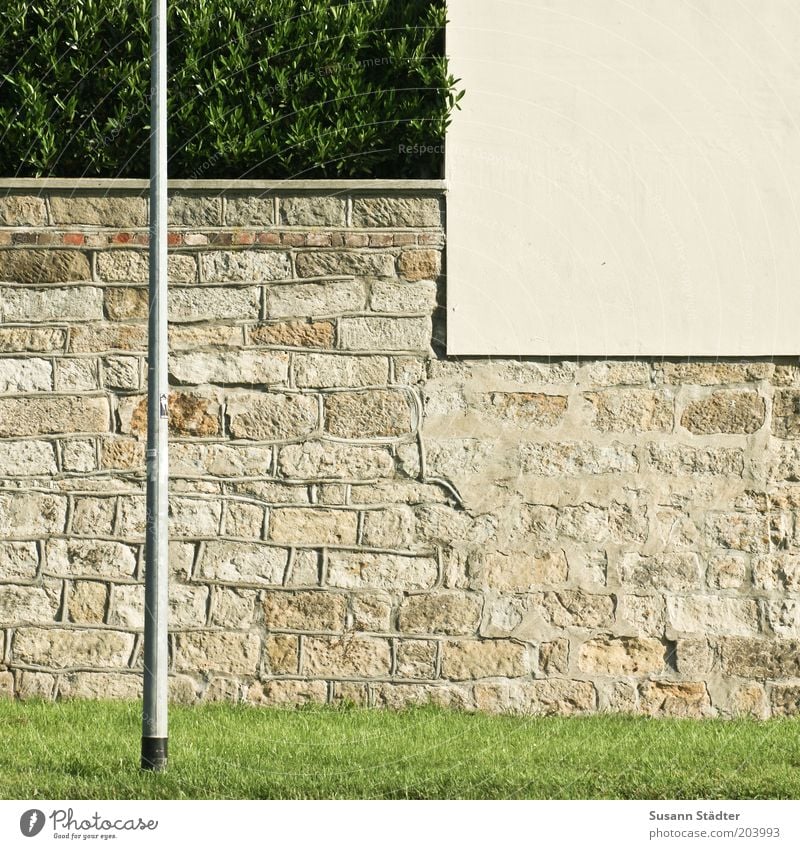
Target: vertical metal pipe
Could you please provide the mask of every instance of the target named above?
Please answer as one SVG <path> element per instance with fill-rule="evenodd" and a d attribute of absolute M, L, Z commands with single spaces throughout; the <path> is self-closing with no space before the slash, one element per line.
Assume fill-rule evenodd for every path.
<path fill-rule="evenodd" d="M 168 442 L 167 307 L 167 113 L 166 99 L 167 67 L 166 0 L 151 0 L 151 99 L 149 295 L 147 483 L 143 718 L 141 767 L 161 772 L 167 765 L 168 569 Z"/>

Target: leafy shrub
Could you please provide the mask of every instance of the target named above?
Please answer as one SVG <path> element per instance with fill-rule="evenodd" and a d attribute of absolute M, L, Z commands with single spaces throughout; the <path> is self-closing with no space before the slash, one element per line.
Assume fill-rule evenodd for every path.
<path fill-rule="evenodd" d="M 444 55 L 445 0 L 332 0 L 170 0 L 168 18 L 170 177 L 211 177 L 250 178 L 324 177 L 440 177 L 444 131 L 460 96 Z M 147 176 L 149 168 L 149 0 L 4 0 L 4 19 L 0 29 L 0 174 L 11 176 Z"/>

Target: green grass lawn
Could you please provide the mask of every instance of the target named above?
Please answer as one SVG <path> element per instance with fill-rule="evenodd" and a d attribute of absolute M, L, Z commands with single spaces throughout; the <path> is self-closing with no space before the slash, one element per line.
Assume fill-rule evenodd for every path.
<path fill-rule="evenodd" d="M 282 710 L 223 705 L 171 708 L 170 769 L 159 775 L 139 772 L 140 707 L 138 703 L 60 702 L 0 702 L 0 798 L 44 799 L 213 798 L 535 798 L 800 798 L 800 722 L 793 720 L 752 721 L 662 720 L 617 716 L 574 718 L 494 717 L 424 708 L 401 712 L 324 708 Z"/>

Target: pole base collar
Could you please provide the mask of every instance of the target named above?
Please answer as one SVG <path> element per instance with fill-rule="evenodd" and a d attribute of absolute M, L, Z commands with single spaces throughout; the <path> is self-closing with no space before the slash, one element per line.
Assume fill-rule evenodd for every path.
<path fill-rule="evenodd" d="M 168 738 L 152 737 L 142 737 L 141 762 L 141 769 L 151 771 L 160 772 L 166 769 L 167 763 Z"/>

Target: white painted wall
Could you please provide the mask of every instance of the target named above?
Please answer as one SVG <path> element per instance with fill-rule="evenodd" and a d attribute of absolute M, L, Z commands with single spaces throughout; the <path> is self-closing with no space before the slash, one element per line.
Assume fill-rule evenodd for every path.
<path fill-rule="evenodd" d="M 457 354 L 708 355 L 800 354 L 800 5 L 794 0 L 450 0 L 448 46 L 453 70 L 468 90 L 447 139 L 449 352 Z"/>

